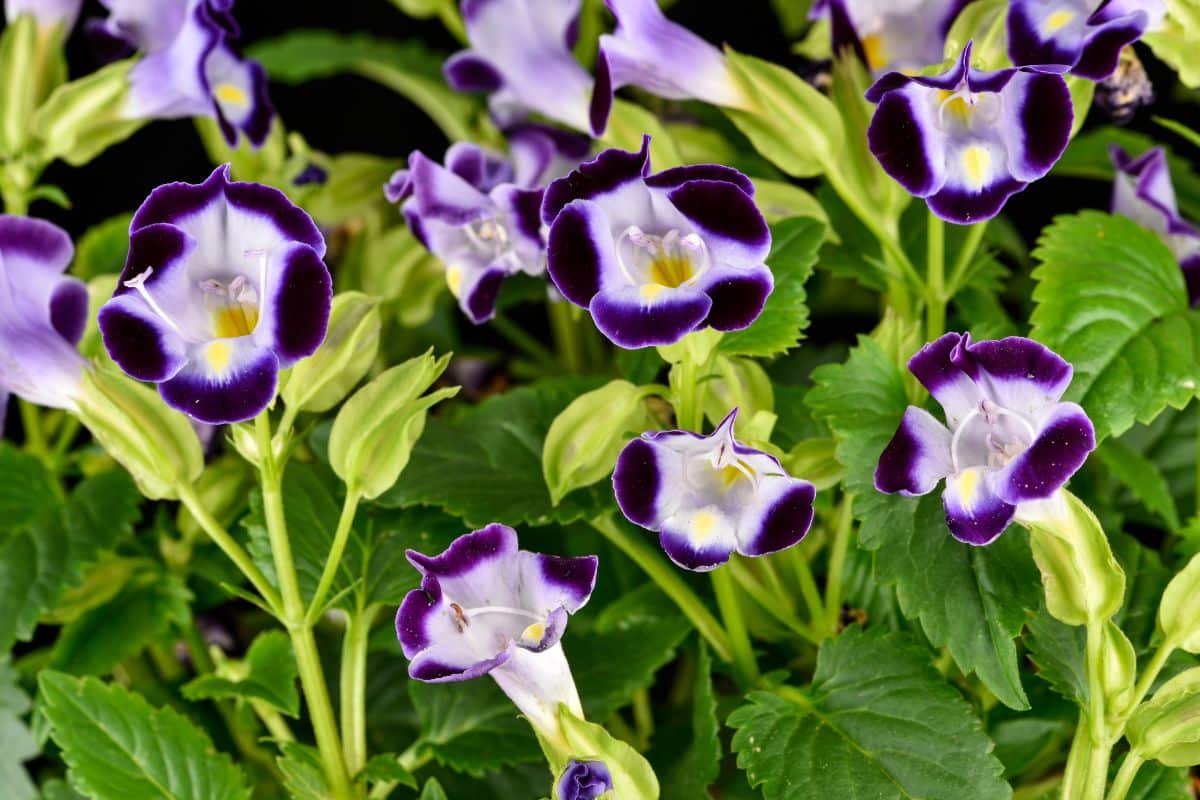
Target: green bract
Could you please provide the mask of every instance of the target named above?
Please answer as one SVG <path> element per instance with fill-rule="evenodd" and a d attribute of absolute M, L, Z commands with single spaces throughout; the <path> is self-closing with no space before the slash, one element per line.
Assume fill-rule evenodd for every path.
<path fill-rule="evenodd" d="M 280 392 L 283 402 L 299 411 L 322 412 L 338 404 L 366 374 L 375 360 L 378 348 L 381 324 L 377 301 L 361 293 L 349 292 L 334 296 L 326 339 L 317 353 L 292 369 Z"/>

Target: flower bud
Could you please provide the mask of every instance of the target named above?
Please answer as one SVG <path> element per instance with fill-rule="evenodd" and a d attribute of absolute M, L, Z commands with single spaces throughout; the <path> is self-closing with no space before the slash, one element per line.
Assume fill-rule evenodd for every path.
<path fill-rule="evenodd" d="M 614 380 L 603 387 L 579 396 L 555 418 L 546 436 L 542 456 L 543 473 L 552 501 L 556 505 L 573 490 L 593 484 L 611 474 L 619 453 L 630 438 L 653 426 L 653 420 L 643 400 L 652 392 L 623 380 Z"/>
<path fill-rule="evenodd" d="M 1120 717 L 1129 711 L 1129 707 L 1134 697 L 1134 686 L 1137 675 L 1137 664 L 1136 655 L 1132 643 L 1115 622 L 1108 620 L 1103 627 L 1101 650 L 1103 660 L 1100 678 L 1108 712 L 1111 716 Z"/>
<path fill-rule="evenodd" d="M 315 412 L 326 411 L 339 403 L 366 374 L 374 361 L 378 350 L 380 331 L 380 316 L 377 303 L 373 298 L 359 292 L 344 292 L 333 298 L 328 330 L 324 342 L 314 355 L 300 362 L 291 370 L 281 391 L 281 396 L 286 404 L 299 410 Z"/>
<path fill-rule="evenodd" d="M 1195 667 L 1180 674 L 1163 684 L 1151 699 L 1141 704 L 1130 718 L 1126 728 L 1126 735 L 1134 752 L 1144 759 L 1155 759 L 1167 767 L 1184 767 L 1200 763 L 1200 667 Z"/>
<path fill-rule="evenodd" d="M 637 798 L 641 800 L 658 800 L 660 789 L 656 775 L 647 760 L 628 744 L 615 738 L 601 726 L 587 721 L 564 704 L 559 706 L 558 720 L 563 734 L 563 743 L 552 743 L 539 736 L 554 773 L 563 774 L 572 761 L 582 760 L 603 762 L 611 780 L 612 796 L 618 798 Z"/>
<path fill-rule="evenodd" d="M 1173 578 L 1167 586 L 1162 595 L 1158 616 L 1158 622 L 1166 640 L 1191 653 L 1200 653 L 1200 554 L 1193 557 L 1186 567 Z"/>
<path fill-rule="evenodd" d="M 744 441 L 768 443 L 777 418 L 774 412 L 774 394 L 770 380 L 765 371 L 756 361 L 746 358 L 717 356 L 705 395 L 705 414 L 716 425 L 728 414 L 730 408 L 739 408 L 740 412 L 735 425 L 735 434 Z"/>
<path fill-rule="evenodd" d="M 124 60 L 109 65 L 89 75 L 59 86 L 33 116 L 32 129 L 41 146 L 41 156 L 48 160 L 59 158 L 74 166 L 85 164 L 111 145 L 126 138 L 146 122 L 141 119 L 126 119 L 123 115 L 129 88 L 129 73 L 134 61 Z"/>
<path fill-rule="evenodd" d="M 231 454 L 225 454 L 215 461 L 200 477 L 194 486 L 201 505 L 214 517 L 225 524 L 231 522 L 237 511 L 245 503 L 253 478 L 244 461 Z M 202 529 L 189 510 L 181 504 L 176 515 L 176 526 L 186 539 L 196 539 L 203 535 Z"/>

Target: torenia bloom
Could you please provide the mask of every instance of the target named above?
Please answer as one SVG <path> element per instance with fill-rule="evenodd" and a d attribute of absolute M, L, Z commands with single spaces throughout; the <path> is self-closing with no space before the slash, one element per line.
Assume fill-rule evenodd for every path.
<path fill-rule="evenodd" d="M 331 277 L 324 263 L 325 241 L 310 217 L 275 189 L 252 183 L 230 182 L 228 166 L 221 166 L 202 184 L 173 183 L 155 189 L 133 216 L 127 261 L 114 295 L 99 311 L 99 325 L 108 354 L 133 378 L 157 383 L 165 402 L 204 424 L 236 423 L 259 415 L 275 398 L 278 371 L 315 352 L 325 337 L 332 299 Z"/>
<path fill-rule="evenodd" d="M 945 426 L 924 410 L 909 406 L 897 432 L 882 454 L 874 478 L 878 491 L 911 496 L 928 494 L 945 477 L 947 485 L 942 495 L 949 529 L 956 539 L 972 545 L 987 545 L 1004 531 L 1021 504 L 1049 498 L 1080 468 L 1095 445 L 1093 424 L 1079 405 L 1059 400 L 1072 381 L 1072 366 L 1038 342 L 1018 337 L 972 343 L 969 335 L 949 333 L 924 347 L 909 361 L 909 368 L 945 410 Z"/>
<path fill-rule="evenodd" d="M 669 20 L 661 11 L 656 0 L 604 0 L 618 21 L 614 34 L 601 36 L 597 65 L 597 89 L 594 104 L 598 107 L 611 104 L 612 92 L 626 85 L 635 85 L 661 97 L 676 99 L 697 99 L 717 105 L 736 108 L 746 106 L 747 102 L 721 51 L 689 30 Z"/>
<path fill-rule="evenodd" d="M 614 789 L 610 771 L 602 761 L 581 761 L 571 760 L 568 764 L 556 785 L 555 800 L 596 800 Z"/>
<path fill-rule="evenodd" d="M 890 70 L 915 72 L 929 65 L 942 62 L 946 35 L 961 10 L 971 0 L 893 0 L 883 3 L 872 0 L 817 0 L 810 13 L 811 18 L 828 18 L 830 22 L 833 48 L 835 52 L 848 47 L 855 50 L 872 74 L 878 75 Z"/>
<path fill-rule="evenodd" d="M 73 247 L 67 234 L 52 223 L 25 217 L 0 214 L 0 399 L 11 393 L 38 405 L 73 409 L 86 362 L 75 348 L 85 329 L 88 310 L 88 295 L 83 282 L 63 274 L 73 256 Z M 0 401 L 0 419 L 6 405 Z"/>
<path fill-rule="evenodd" d="M 409 550 L 406 557 L 423 575 L 421 587 L 408 593 L 397 613 L 396 630 L 413 679 L 434 683 L 462 681 L 489 674 L 542 735 L 559 740 L 558 705 L 564 704 L 576 715 L 582 717 L 580 700 L 560 641 L 570 616 L 586 604 L 593 590 L 599 560 L 594 556 L 568 558 L 518 551 L 517 533 L 507 526 L 494 524 L 457 538 L 444 553 L 433 557 Z"/>
<path fill-rule="evenodd" d="M 869 147 L 886 172 L 917 197 L 925 198 L 931 210 L 945 221 L 967 224 L 990 219 L 1000 211 L 1009 197 L 1046 174 L 1066 149 L 1074 116 L 1071 97 L 1060 68 L 1036 67 L 983 71 L 970 67 L 971 46 L 969 42 L 955 66 L 939 76 L 921 77 L 892 72 L 879 79 L 867 92 L 868 99 L 879 104 L 868 130 Z"/>
<path fill-rule="evenodd" d="M 734 439 L 735 408 L 708 437 L 685 431 L 648 432 L 629 443 L 619 455 L 612 479 L 620 511 L 634 524 L 659 533 L 661 546 L 676 564 L 688 570 L 709 571 L 727 562 L 735 551 L 745 556 L 761 556 L 787 549 L 805 538 L 813 519 L 814 485 L 788 475 L 775 457 L 742 444 Z"/>
<path fill-rule="evenodd" d="M 1191 305 L 1200 305 L 1200 228 L 1183 219 L 1179 213 L 1164 151 L 1160 148 L 1153 148 L 1134 160 L 1122 148 L 1114 145 L 1109 151 L 1117 171 L 1112 194 L 1112 213 L 1128 217 L 1160 236 L 1178 259 L 1183 271 Z"/>
<path fill-rule="evenodd" d="M 60 27 L 65 31 L 73 27 L 82 6 L 82 0 L 4 0 L 6 19 L 10 23 L 24 13 L 31 13 L 40 28 L 47 29 L 54 27 Z"/>
<path fill-rule="evenodd" d="M 1166 13 L 1165 0 L 1011 0 L 1007 20 L 1009 55 L 1015 65 L 1055 64 L 1068 67 L 1071 74 L 1097 81 L 1105 79 L 1116 69 L 1121 49 L 1161 23 Z"/>
<path fill-rule="evenodd" d="M 501 128 L 515 124 L 534 112 L 583 132 L 598 134 L 606 126 L 608 107 L 598 107 L 594 117 L 592 108 L 593 80 L 575 59 L 571 49 L 575 41 L 582 0 L 462 0 L 461 8 L 470 48 L 455 54 L 444 64 L 444 73 L 449 84 L 461 92 L 489 92 L 489 107 Z"/>
<path fill-rule="evenodd" d="M 690 332 L 707 326 L 722 331 L 743 329 L 756 320 L 773 288 L 773 276 L 764 261 L 771 247 L 770 231 L 753 200 L 754 187 L 748 178 L 732 168 L 716 165 L 685 166 L 650 175 L 648 136 L 637 153 L 612 149 L 547 187 L 541 219 L 550 226 L 548 241 L 548 269 L 553 282 L 568 301 L 589 309 L 598 328 L 614 343 L 625 348 L 672 344 Z"/>
<path fill-rule="evenodd" d="M 92 33 L 108 39 L 110 46 L 123 44 L 144 54 L 130 72 L 130 92 L 125 114 L 131 118 L 215 117 L 229 145 L 236 145 L 239 130 L 257 147 L 267 139 L 274 111 L 267 94 L 267 77 L 259 63 L 241 58 L 228 42 L 239 33 L 231 12 L 232 0 L 101 0 L 111 13 L 107 19 L 90 27 Z"/>

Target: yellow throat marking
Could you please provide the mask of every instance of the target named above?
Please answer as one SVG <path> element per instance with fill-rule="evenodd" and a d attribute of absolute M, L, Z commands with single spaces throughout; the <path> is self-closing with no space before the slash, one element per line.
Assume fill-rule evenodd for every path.
<path fill-rule="evenodd" d="M 959 478 L 958 483 L 963 506 L 968 509 L 973 508 L 980 484 L 981 470 L 975 468 L 971 468 L 964 471 Z"/>
<path fill-rule="evenodd" d="M 946 112 L 963 121 L 969 120 L 974 110 L 973 106 L 967 102 L 965 98 L 961 96 L 955 96 L 954 92 L 947 90 L 938 90 L 938 97 L 939 106 Z"/>
<path fill-rule="evenodd" d="M 962 166 L 971 184 L 977 189 L 982 188 L 991 162 L 991 154 L 985 149 L 976 145 L 967 148 L 962 155 Z"/>
<path fill-rule="evenodd" d="M 462 267 L 453 266 L 447 269 L 446 276 L 446 281 L 449 289 L 454 296 L 458 297 L 463 284 L 464 277 Z"/>
<path fill-rule="evenodd" d="M 544 637 L 546 632 L 545 625 L 540 622 L 529 624 L 529 626 L 522 632 L 521 638 L 526 641 L 531 642 L 540 642 Z"/>
<path fill-rule="evenodd" d="M 877 33 L 864 36 L 861 41 L 868 68 L 873 72 L 881 70 L 888 62 L 885 43 L 882 35 Z"/>
<path fill-rule="evenodd" d="M 711 538 L 717 526 L 717 518 L 715 514 L 708 510 L 702 510 L 694 516 L 692 523 L 692 528 L 694 535 L 694 540 L 698 543 L 703 543 Z"/>
<path fill-rule="evenodd" d="M 218 340 L 210 343 L 205 347 L 203 355 L 204 359 L 211 370 L 216 373 L 223 373 L 229 365 L 232 354 L 232 346 L 226 341 L 222 340 Z"/>
<path fill-rule="evenodd" d="M 249 98 L 245 91 L 239 87 L 227 82 L 216 84 L 214 91 L 215 96 L 218 101 L 223 103 L 241 106 L 247 106 L 249 103 Z"/>
<path fill-rule="evenodd" d="M 650 282 L 669 288 L 675 288 L 681 285 L 694 276 L 691 262 L 686 257 L 667 255 L 663 255 L 654 259 L 650 267 Z"/>
<path fill-rule="evenodd" d="M 1060 30 L 1073 20 L 1076 15 L 1075 12 L 1064 10 L 1059 10 L 1052 13 L 1046 18 L 1045 27 L 1047 33 L 1054 33 Z"/>
<path fill-rule="evenodd" d="M 258 318 L 258 307 L 236 304 L 221 309 L 215 313 L 214 326 L 215 335 L 220 338 L 234 338 L 252 333 L 257 326 Z"/>

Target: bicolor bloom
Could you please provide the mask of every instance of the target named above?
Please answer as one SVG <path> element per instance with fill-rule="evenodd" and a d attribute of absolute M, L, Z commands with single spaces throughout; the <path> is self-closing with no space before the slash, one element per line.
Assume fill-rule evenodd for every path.
<path fill-rule="evenodd" d="M 611 775 L 606 765 L 600 761 L 581 761 L 571 760 L 557 783 L 555 795 L 556 800 L 595 800 L 614 790 Z"/>
<path fill-rule="evenodd" d="M 925 77 L 892 72 L 879 79 L 865 95 L 878 105 L 868 131 L 869 147 L 886 172 L 917 197 L 925 198 L 932 212 L 946 221 L 965 224 L 991 219 L 999 212 L 1009 197 L 1046 174 L 1066 149 L 1074 117 L 1071 95 L 1058 67 L 1029 67 L 982 71 L 970 67 L 971 46 L 969 42 L 955 66 L 939 76 Z"/>
<path fill-rule="evenodd" d="M 764 262 L 771 245 L 770 231 L 753 200 L 754 186 L 744 174 L 721 165 L 689 165 L 650 175 L 649 136 L 638 153 L 612 149 L 547 187 L 541 217 L 548 226 L 548 269 L 553 282 L 567 300 L 589 310 L 598 328 L 614 343 L 627 349 L 672 344 L 691 332 L 708 326 L 724 332 L 746 328 L 758 317 L 773 286 L 773 276 Z"/>
<path fill-rule="evenodd" d="M 229 145 L 236 145 L 239 130 L 257 147 L 266 140 L 274 113 L 267 91 L 267 76 L 259 63 L 241 58 L 229 43 L 240 31 L 232 15 L 232 0 L 101 0 L 111 13 L 107 19 L 88 26 L 91 34 L 106 41 L 106 49 L 115 51 L 122 45 L 144 54 L 129 74 L 130 92 L 125 114 L 131 118 L 215 117 Z"/>
<path fill-rule="evenodd" d="M 597 63 L 597 89 L 593 100 L 594 108 L 607 110 L 611 105 L 613 91 L 627 85 L 635 85 L 661 97 L 673 99 L 698 99 L 715 105 L 738 108 L 747 106 L 747 101 L 720 50 L 691 31 L 667 18 L 655 0 L 605 0 L 606 5 L 616 18 L 617 26 L 613 34 L 601 35 Z"/>
<path fill-rule="evenodd" d="M 680 430 L 648 432 L 628 444 L 619 455 L 613 477 L 616 500 L 627 520 L 659 534 L 661 546 L 676 564 L 689 570 L 708 571 L 726 563 L 735 551 L 745 556 L 763 556 L 792 547 L 805 537 L 813 520 L 815 489 L 810 482 L 789 476 L 775 457 L 739 443 L 734 437 L 735 407 L 708 437 Z"/>
<path fill-rule="evenodd" d="M 421 586 L 407 594 L 396 615 L 396 630 L 413 679 L 434 683 L 462 681 L 490 674 L 539 732 L 553 736 L 559 729 L 557 716 L 560 703 L 582 718 L 580 700 L 560 641 L 570 617 L 586 604 L 594 588 L 598 564 L 597 557 L 559 557 L 518 550 L 517 533 L 506 525 L 492 524 L 456 539 L 445 552 L 433 557 L 409 550 L 406 557 L 423 576 Z"/>
<path fill-rule="evenodd" d="M 810 12 L 810 18 L 829 18 L 834 53 L 849 48 L 855 51 L 872 74 L 877 75 L 889 71 L 916 72 L 930 65 L 942 62 L 946 36 L 958 13 L 972 0 L 892 0 L 884 4 L 873 0 L 817 0 Z"/>
<path fill-rule="evenodd" d="M 75 349 L 84 332 L 88 313 L 88 294 L 83 282 L 64 273 L 73 256 L 73 246 L 68 235 L 52 223 L 20 216 L 0 215 L 0 398 L 12 393 L 36 405 L 73 409 L 85 367 L 85 360 Z M 0 418 L 6 404 L 0 403 Z"/>
<path fill-rule="evenodd" d="M 323 259 L 326 242 L 309 216 L 273 187 L 229 181 L 229 166 L 221 166 L 202 184 L 173 183 L 156 188 L 133 216 L 127 261 L 114 295 L 99 311 L 99 325 L 107 351 L 129 376 L 158 384 L 166 403 L 202 422 L 216 425 L 254 418 L 275 399 L 278 371 L 315 352 L 325 337 L 332 300 L 332 281 Z"/>
<path fill-rule="evenodd" d="M 448 83 L 458 91 L 489 93 L 489 109 L 500 126 L 505 127 L 522 122 L 532 111 L 581 131 L 597 135 L 605 129 L 609 108 L 602 105 L 592 108 L 593 80 L 575 58 L 571 50 L 577 37 L 582 0 L 461 0 L 461 8 L 470 48 L 455 54 L 446 61 L 443 70 Z"/>
<path fill-rule="evenodd" d="M 11 23 L 24 13 L 33 14 L 38 27 L 45 29 L 60 27 L 64 30 L 70 30 L 74 25 L 82 5 L 82 0 L 5 0 L 4 4 L 7 21 Z"/>
<path fill-rule="evenodd" d="M 1200 305 L 1200 228 L 1182 218 L 1178 212 L 1175 194 L 1168 168 L 1165 152 L 1160 148 L 1152 148 L 1134 160 L 1121 147 L 1113 145 L 1109 151 L 1116 170 L 1111 207 L 1112 213 L 1128 217 L 1160 236 L 1178 260 L 1183 271 L 1191 306 Z"/>
<path fill-rule="evenodd" d="M 944 477 L 947 484 L 942 496 L 949 528 L 954 538 L 972 545 L 987 545 L 1003 532 L 1021 504 L 1051 497 L 1082 465 L 1096 444 L 1092 422 L 1078 404 L 1060 401 L 1074 374 L 1071 365 L 1040 343 L 1019 337 L 972 343 L 969 334 L 948 333 L 921 349 L 907 366 L 945 410 L 945 426 L 923 409 L 909 406 L 894 437 L 882 453 L 875 474 L 875 487 L 882 492 L 913 496 L 929 494 Z"/>
<path fill-rule="evenodd" d="M 1154 29 L 1165 18 L 1166 8 L 1163 0 L 1011 0 L 1007 16 L 1008 52 L 1015 65 L 1064 65 L 1074 75 L 1097 81 L 1105 79 L 1116 69 L 1121 49 L 1138 39 L 1148 30 Z"/>

